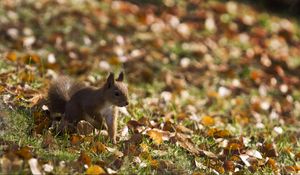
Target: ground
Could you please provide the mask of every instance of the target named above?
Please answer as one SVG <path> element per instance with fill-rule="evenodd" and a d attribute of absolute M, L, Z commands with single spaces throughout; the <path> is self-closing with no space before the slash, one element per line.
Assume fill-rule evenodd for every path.
<path fill-rule="evenodd" d="M 187 0 L 100 1 L 92 0 L 29 0 L 19 1 L 1 0 L 0 5 L 0 161 L 2 174 L 12 173 L 55 174 L 63 173 L 110 174 L 277 174 L 295 174 L 300 172 L 299 121 L 300 117 L 300 76 L 300 36 L 299 19 L 293 17 L 288 11 L 281 13 L 269 11 L 262 6 L 243 1 Z M 95 131 L 89 135 L 69 134 L 58 135 L 52 130 L 46 103 L 49 83 L 55 75 L 64 74 L 92 86 L 100 86 L 111 71 L 118 73 L 124 71 L 129 90 L 130 105 L 120 115 L 118 123 L 118 143 L 114 145 L 109 140 L 105 131 Z"/>

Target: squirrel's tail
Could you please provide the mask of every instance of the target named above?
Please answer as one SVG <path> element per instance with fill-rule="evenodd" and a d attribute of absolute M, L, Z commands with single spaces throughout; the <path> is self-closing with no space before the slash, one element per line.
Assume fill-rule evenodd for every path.
<path fill-rule="evenodd" d="M 48 93 L 49 107 L 51 112 L 55 113 L 59 113 L 63 114 L 65 112 L 65 108 L 66 104 L 70 99 L 73 94 L 77 91 L 81 89 L 82 85 L 76 83 L 72 80 L 69 78 L 65 76 L 60 76 L 52 81 L 50 85 L 50 87 Z"/>

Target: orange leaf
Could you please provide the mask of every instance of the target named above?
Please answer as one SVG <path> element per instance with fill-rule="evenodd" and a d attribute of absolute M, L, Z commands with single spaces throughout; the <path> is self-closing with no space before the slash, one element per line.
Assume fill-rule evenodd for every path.
<path fill-rule="evenodd" d="M 82 141 L 82 137 L 78 135 L 72 135 L 70 139 L 71 144 L 73 145 L 77 145 L 81 143 Z"/>
<path fill-rule="evenodd" d="M 267 165 L 271 167 L 272 169 L 276 171 L 278 168 L 277 163 L 274 159 L 270 158 L 269 158 L 267 162 Z"/>
<path fill-rule="evenodd" d="M 300 160 L 300 152 L 298 152 L 295 156 L 296 161 L 297 160 Z"/>
<path fill-rule="evenodd" d="M 222 130 L 214 128 L 212 128 L 208 130 L 207 133 L 208 136 L 218 138 L 226 138 L 231 136 L 231 135 L 228 130 Z"/>
<path fill-rule="evenodd" d="M 251 72 L 250 78 L 251 76 L 251 79 L 256 80 L 260 79 L 262 76 L 261 72 L 254 70 Z"/>
<path fill-rule="evenodd" d="M 151 160 L 150 163 L 152 168 L 156 168 L 154 169 L 158 168 L 159 164 L 160 163 L 156 160 Z"/>
<path fill-rule="evenodd" d="M 98 141 L 97 141 L 92 148 L 91 148 L 93 152 L 97 153 L 101 153 L 106 151 L 106 146 L 100 142 Z"/>
<path fill-rule="evenodd" d="M 214 118 L 213 118 L 210 116 L 204 116 L 203 118 L 202 116 L 201 123 L 205 126 L 211 126 L 215 124 L 215 122 Z"/>
<path fill-rule="evenodd" d="M 104 169 L 97 165 L 92 165 L 86 170 L 86 174 L 89 175 L 95 175 L 102 174 L 106 174 L 106 171 L 105 173 Z"/>
<path fill-rule="evenodd" d="M 234 162 L 230 160 L 227 160 L 225 161 L 223 166 L 226 171 L 229 172 L 227 171 L 233 172 L 235 168 Z"/>
<path fill-rule="evenodd" d="M 11 52 L 7 54 L 6 58 L 11 61 L 16 61 L 17 57 L 16 53 L 15 52 Z"/>
<path fill-rule="evenodd" d="M 33 157 L 32 153 L 29 147 L 25 146 L 27 147 L 24 147 L 17 151 L 17 155 L 18 155 L 22 158 L 26 160 L 28 160 Z"/>
<path fill-rule="evenodd" d="M 78 160 L 80 162 L 89 166 L 91 165 L 91 159 L 89 155 L 84 152 L 81 152 L 81 154 Z"/>
<path fill-rule="evenodd" d="M 154 143 L 156 143 L 158 145 L 162 143 L 163 141 L 163 137 L 162 139 L 163 135 L 161 132 L 154 130 L 149 130 L 147 133 L 148 137 L 149 135 L 152 140 L 153 138 Z"/>

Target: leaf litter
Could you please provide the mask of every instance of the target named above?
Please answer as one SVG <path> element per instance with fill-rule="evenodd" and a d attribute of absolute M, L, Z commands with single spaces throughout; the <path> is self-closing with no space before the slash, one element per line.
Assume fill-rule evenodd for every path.
<path fill-rule="evenodd" d="M 287 18 L 267 13 L 255 6 L 233 1 L 223 2 L 207 0 L 179 1 L 162 1 L 141 3 L 134 1 L 91 1 L 76 5 L 73 1 L 43 1 L 39 2 L 23 1 L 23 9 L 18 8 L 21 2 L 4 0 L 0 2 L 4 13 L 0 20 L 1 41 L 0 48 L 0 99 L 0 125 L 12 128 L 9 122 L 12 115 L 6 114 L 6 109 L 14 111 L 20 109 L 30 111 L 32 125 L 26 129 L 26 133 L 41 143 L 39 148 L 32 143 L 24 143 L 23 138 L 13 139 L 4 136 L 17 130 L 1 129 L 1 156 L 0 161 L 2 173 L 21 172 L 36 174 L 47 173 L 67 173 L 76 172 L 90 174 L 113 174 L 124 173 L 124 167 L 128 166 L 128 162 L 135 162 L 130 166 L 143 170 L 150 166 L 150 172 L 181 174 L 213 173 L 218 174 L 229 173 L 262 172 L 269 168 L 272 173 L 299 173 L 299 117 L 300 112 L 299 97 L 299 28 L 294 19 Z M 62 138 L 52 133 L 48 109 L 44 102 L 47 87 L 50 79 L 62 73 L 70 74 L 90 85 L 98 85 L 108 72 L 121 67 L 125 70 L 131 94 L 132 105 L 121 111 L 122 115 L 119 143 L 115 146 L 107 142 L 107 132 L 95 130 L 88 122 L 80 122 L 76 128 L 77 134 L 67 136 L 66 143 L 62 143 Z M 41 154 L 42 150 L 51 151 L 58 151 L 63 148 L 75 156 L 71 162 L 60 158 L 49 159 Z M 162 159 L 170 154 L 167 148 L 174 148 L 183 151 L 182 156 L 188 157 L 189 171 L 178 165 L 180 156 L 172 159 Z"/>

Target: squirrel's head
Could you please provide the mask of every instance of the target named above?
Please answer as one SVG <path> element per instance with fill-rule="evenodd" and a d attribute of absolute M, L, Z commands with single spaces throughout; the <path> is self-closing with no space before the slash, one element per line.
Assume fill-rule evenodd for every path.
<path fill-rule="evenodd" d="M 114 80 L 114 74 L 112 73 L 109 75 L 104 86 L 105 93 L 104 93 L 106 98 L 110 104 L 121 107 L 126 106 L 129 104 L 128 101 L 128 91 L 127 86 L 124 82 L 123 84 L 124 74 L 125 73 L 121 72 L 116 80 L 115 78 Z"/>

